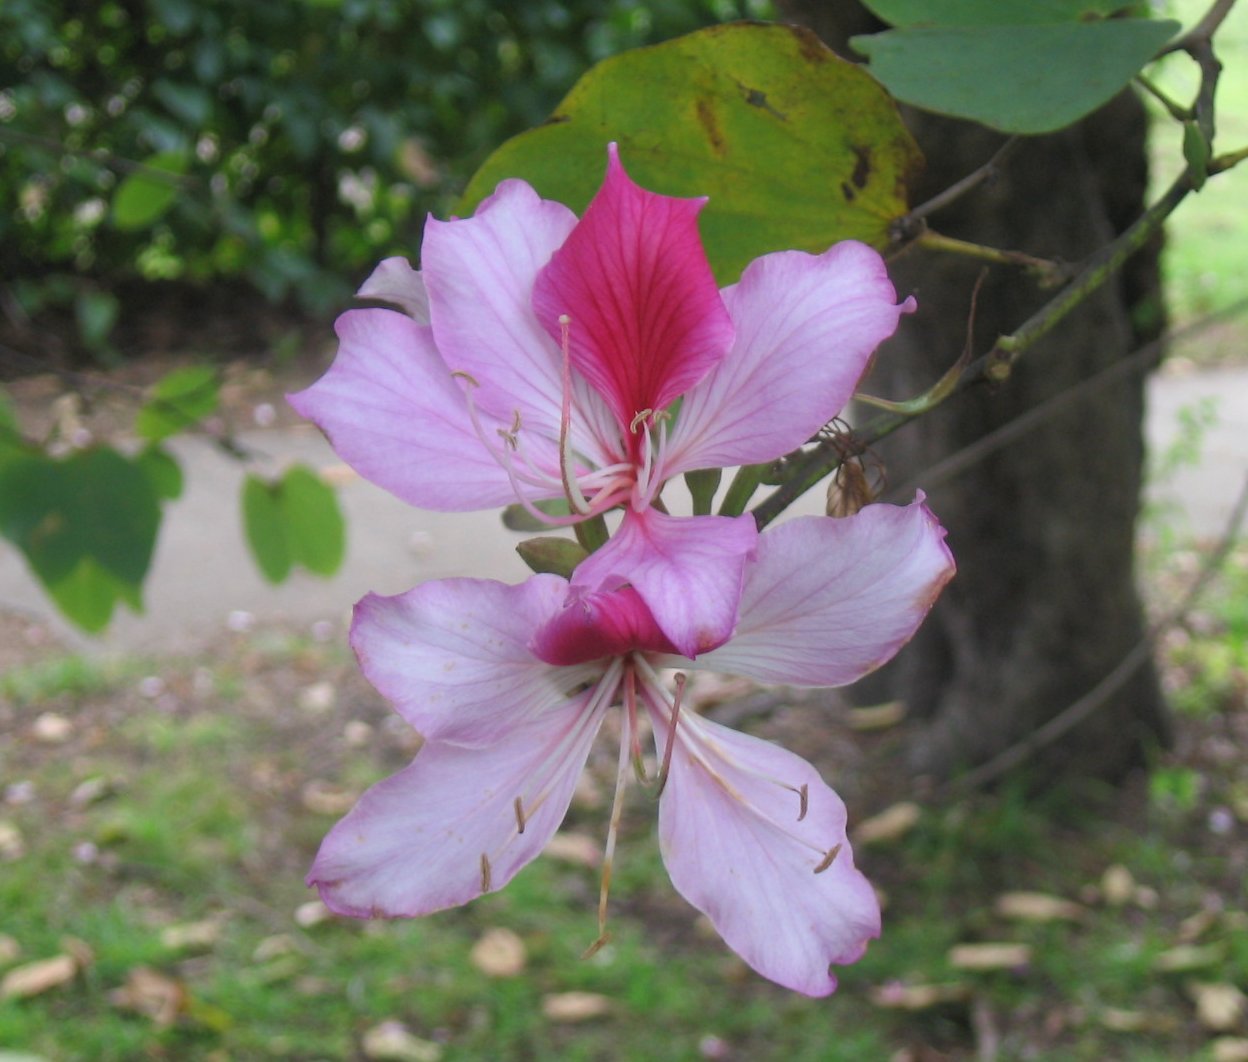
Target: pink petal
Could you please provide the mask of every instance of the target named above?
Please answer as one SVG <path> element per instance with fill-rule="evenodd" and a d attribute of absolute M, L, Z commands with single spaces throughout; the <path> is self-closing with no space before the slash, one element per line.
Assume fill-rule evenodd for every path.
<path fill-rule="evenodd" d="M 629 585 L 615 590 L 588 593 L 575 585 L 570 591 L 564 608 L 538 631 L 531 645 L 534 656 L 553 665 L 568 666 L 625 654 L 636 650 L 669 654 L 677 651 L 655 621 L 650 611 L 634 588 Z"/>
<path fill-rule="evenodd" d="M 389 303 L 408 315 L 421 324 L 429 324 L 430 319 L 427 293 L 420 272 L 412 268 L 406 258 L 392 257 L 384 260 L 377 266 L 357 292 L 357 297 Z"/>
<path fill-rule="evenodd" d="M 757 562 L 749 567 L 741 601 L 741 619 L 733 641 L 698 661 L 697 666 L 745 675 L 760 681 L 807 686 L 838 686 L 852 682 L 889 660 L 911 637 L 954 572 L 954 561 L 944 541 L 944 531 L 920 498 L 908 507 L 874 504 L 847 518 L 808 517 L 794 519 L 759 535 Z"/>
<path fill-rule="evenodd" d="M 569 585 L 557 576 L 537 575 L 518 585 L 475 579 L 433 580 L 392 598 L 369 594 L 356 607 L 350 640 L 366 677 L 425 738 L 482 748 L 497 742 L 499 733 L 523 718 L 540 716 L 565 700 L 569 691 L 599 676 L 601 668 L 555 668 L 536 659 L 527 646 L 534 633 L 562 609 Z"/>
<path fill-rule="evenodd" d="M 398 312 L 385 309 L 362 309 L 344 313 L 335 324 L 341 345 L 329 371 L 311 387 L 287 398 L 295 409 L 323 429 L 337 453 L 361 475 L 415 506 L 453 512 L 509 504 L 516 497 L 501 466 L 491 457 L 470 423 L 461 382 L 452 378 L 434 346 L 429 328 Z"/>
<path fill-rule="evenodd" d="M 543 330 L 532 308 L 533 285 L 539 271 L 572 230 L 576 216 L 562 204 L 540 199 L 530 186 L 520 180 L 507 180 L 468 218 L 449 221 L 427 220 L 422 248 L 422 266 L 437 346 L 450 370 L 467 372 L 481 385 L 473 397 L 484 407 L 509 420 L 518 411 L 522 430 L 557 439 L 562 411 L 562 360 L 559 346 Z M 574 444 L 597 465 L 607 463 L 599 446 L 577 426 L 597 417 L 590 407 L 602 404 L 583 381 L 575 382 Z"/>
<path fill-rule="evenodd" d="M 572 363 L 605 399 L 622 427 L 627 428 L 638 412 L 663 409 L 695 383 L 724 356 L 732 340 L 732 325 L 715 285 L 698 233 L 696 217 L 704 201 L 663 196 L 640 189 L 626 174 L 612 144 L 604 183 L 570 236 L 539 275 L 532 303 L 548 335 L 559 341 L 561 314 L 570 317 L 569 338 Z"/>
<path fill-rule="evenodd" d="M 692 658 L 726 642 L 736 625 L 744 570 L 759 538 L 752 516 L 732 518 L 713 516 L 673 517 L 651 509 L 636 511 L 629 509 L 616 535 L 579 565 L 573 575 L 572 584 L 593 590 L 612 589 L 631 583 L 650 610 L 658 626 L 682 655 Z"/>
<path fill-rule="evenodd" d="M 677 744 L 660 805 L 659 833 L 662 856 L 675 887 L 692 905 L 707 916 L 728 945 L 760 974 L 786 987 L 813 996 L 827 996 L 837 985 L 828 965 L 852 963 L 862 956 L 868 940 L 880 935 L 880 911 L 873 888 L 855 867 L 847 839 L 845 806 L 809 763 L 780 747 L 692 716 L 678 719 Z M 653 720 L 662 745 L 667 721 Z M 830 865 L 816 872 L 836 846 L 840 846 Z"/>
<path fill-rule="evenodd" d="M 563 819 L 604 711 L 586 709 L 589 694 L 498 729 L 495 743 L 482 748 L 468 748 L 441 741 L 428 741 L 409 767 L 369 789 L 353 809 L 326 837 L 307 878 L 334 912 L 358 917 L 416 916 L 467 902 L 485 892 L 499 890 L 525 865 L 540 853 Z M 515 800 L 520 797 L 524 811 L 524 832 L 519 831 Z"/>
<path fill-rule="evenodd" d="M 799 447 L 845 407 L 877 346 L 894 332 L 900 315 L 914 308 L 913 298 L 899 306 L 881 256 L 865 245 L 847 240 L 816 257 L 796 250 L 769 254 L 750 263 L 738 284 L 723 291 L 737 333 L 730 353 L 687 395 L 669 437 L 667 474 L 694 468 L 720 467 L 769 461 Z"/>

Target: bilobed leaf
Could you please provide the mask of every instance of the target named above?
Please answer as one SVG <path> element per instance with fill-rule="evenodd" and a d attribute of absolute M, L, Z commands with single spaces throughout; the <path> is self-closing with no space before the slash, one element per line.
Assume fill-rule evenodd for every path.
<path fill-rule="evenodd" d="M 148 227 L 165 213 L 178 196 L 177 182 L 148 171 L 163 171 L 175 178 L 185 172 L 187 163 L 185 154 L 181 152 L 161 152 L 142 161 L 146 169 L 130 173 L 118 186 L 112 200 L 112 220 L 115 227 L 127 231 L 139 230 Z"/>
<path fill-rule="evenodd" d="M 246 539 L 261 573 L 272 583 L 280 583 L 288 576 L 292 566 L 291 551 L 287 541 L 285 523 L 275 488 L 251 473 L 244 478 L 242 497 L 242 509 Z"/>
<path fill-rule="evenodd" d="M 216 370 L 210 366 L 197 365 L 178 369 L 166 375 L 151 388 L 147 401 L 136 416 L 135 430 L 143 438 L 153 442 L 158 442 L 197 423 L 214 412 L 219 404 L 219 383 Z"/>
<path fill-rule="evenodd" d="M 852 38 L 851 46 L 869 58 L 869 70 L 899 100 L 927 110 L 975 121 L 1003 132 L 1029 134 L 1051 132 L 1072 124 L 1112 98 L 1148 63 L 1179 28 L 1178 22 L 1118 18 L 1107 20 L 1034 23 L 919 26 Z"/>
<path fill-rule="evenodd" d="M 168 452 L 157 446 L 150 446 L 135 457 L 135 461 L 147 476 L 158 498 L 162 500 L 173 500 L 180 496 L 184 487 L 184 479 L 180 465 Z"/>
<path fill-rule="evenodd" d="M 784 25 L 732 24 L 708 28 L 655 46 L 629 51 L 601 62 L 584 75 L 546 123 L 503 144 L 473 177 L 457 212 L 468 213 L 506 177 L 523 177 L 543 195 L 582 211 L 604 178 L 607 142 L 616 140 L 629 175 L 644 187 L 668 195 L 710 197 L 699 223 L 712 267 L 721 283 L 735 279 L 745 264 L 764 252 L 792 248 L 821 252 L 837 240 L 855 238 L 880 247 L 888 243 L 890 222 L 906 212 L 906 187 L 921 158 L 889 98 L 858 66 L 841 60 L 806 30 Z"/>
<path fill-rule="evenodd" d="M 1110 16 L 1140 6 L 1132 0 L 863 0 L 865 6 L 884 21 L 896 27 L 937 26 L 1015 25 L 1071 21 L 1083 21 Z"/>
<path fill-rule="evenodd" d="M 142 607 L 141 586 L 149 567 L 161 516 L 158 493 L 141 465 L 106 447 L 97 447 L 56 460 L 41 454 L 25 454 L 0 464 L 0 532 L 21 550 L 34 574 L 70 620 L 93 632 L 105 627 L 119 599 L 137 610 Z"/>
<path fill-rule="evenodd" d="M 345 526 L 335 492 L 306 466 L 297 465 L 289 469 L 279 486 L 278 497 L 292 560 L 316 574 L 326 576 L 334 574 L 341 565 L 345 551 Z"/>

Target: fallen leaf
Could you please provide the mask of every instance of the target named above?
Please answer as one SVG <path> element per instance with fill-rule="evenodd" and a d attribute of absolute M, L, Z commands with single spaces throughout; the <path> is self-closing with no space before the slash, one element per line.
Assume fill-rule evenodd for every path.
<path fill-rule="evenodd" d="M 0 861 L 13 862 L 23 857 L 25 853 L 25 844 L 21 832 L 15 824 L 6 820 L 0 820 Z"/>
<path fill-rule="evenodd" d="M 522 972 L 526 963 L 526 950 L 522 939 L 514 932 L 505 928 L 493 928 L 486 931 L 475 943 L 470 952 L 470 959 L 481 972 L 491 977 L 512 977 Z"/>
<path fill-rule="evenodd" d="M 109 993 L 109 1000 L 116 1007 L 141 1014 L 160 1027 L 170 1027 L 186 1009 L 188 996 L 185 986 L 179 981 L 148 967 L 140 966 L 130 970 L 123 986 Z"/>
<path fill-rule="evenodd" d="M 545 855 L 557 860 L 582 866 L 593 869 L 601 863 L 601 848 L 598 841 L 586 834 L 571 832 L 558 832 L 552 836 L 543 850 Z"/>
<path fill-rule="evenodd" d="M 1212 1042 L 1212 1056 L 1213 1062 L 1248 1062 L 1248 1039 L 1236 1037 L 1219 1037 Z"/>
<path fill-rule="evenodd" d="M 592 1019 L 606 1015 L 611 1010 L 611 1003 L 608 997 L 596 993 L 573 991 L 548 995 L 543 997 L 541 1006 L 543 1015 L 550 1021 L 560 1023 L 575 1023 Z"/>
<path fill-rule="evenodd" d="M 846 720 L 849 728 L 858 731 L 871 731 L 888 728 L 897 725 L 906 717 L 907 709 L 904 701 L 896 700 L 877 705 L 849 708 L 846 713 Z"/>
<path fill-rule="evenodd" d="M 11 969 L 0 982 L 0 999 L 26 998 L 40 994 L 71 981 L 78 972 L 78 964 L 70 954 L 60 954 L 53 957 L 24 964 Z"/>
<path fill-rule="evenodd" d="M 304 806 L 312 812 L 329 816 L 341 816 L 353 807 L 359 796 L 358 792 L 318 779 L 313 779 L 305 784 L 301 793 L 301 799 Z"/>
<path fill-rule="evenodd" d="M 1100 886 L 1101 892 L 1105 902 L 1111 906 L 1122 906 L 1129 902 L 1134 896 L 1136 888 L 1135 880 L 1129 869 L 1120 864 L 1115 864 L 1108 867 L 1102 875 Z"/>
<path fill-rule="evenodd" d="M 1216 924 L 1218 917 L 1218 912 L 1206 909 L 1198 912 L 1184 919 L 1179 926 L 1177 936 L 1182 943 L 1192 943 L 1204 934 Z"/>
<path fill-rule="evenodd" d="M 876 1007 L 914 1011 L 921 1011 L 940 1005 L 965 1002 L 971 998 L 971 990 L 968 985 L 958 982 L 939 984 L 923 984 L 909 985 L 894 981 L 873 987 L 870 991 L 870 1000 Z"/>
<path fill-rule="evenodd" d="M 379 1062 L 439 1062 L 443 1055 L 442 1047 L 437 1043 L 416 1037 L 399 1021 L 386 1021 L 366 1031 L 363 1037 L 361 1047 L 365 1058 Z"/>
<path fill-rule="evenodd" d="M 921 810 L 918 804 L 911 802 L 900 802 L 859 823 L 850 836 L 855 845 L 866 845 L 896 841 L 910 831 L 917 823 L 921 816 Z"/>
<path fill-rule="evenodd" d="M 61 744 L 68 740 L 73 730 L 73 723 L 66 717 L 54 712 L 44 712 L 37 717 L 32 725 L 32 734 L 37 741 L 48 744 Z"/>
<path fill-rule="evenodd" d="M 218 919 L 209 919 L 200 921 L 170 925 L 163 928 L 160 934 L 161 943 L 167 948 L 173 950 L 202 950 L 212 948 L 219 939 L 223 923 Z"/>
<path fill-rule="evenodd" d="M 311 928 L 332 918 L 332 913 L 321 900 L 311 900 L 299 905 L 295 910 L 294 917 L 296 924 L 303 928 Z"/>
<path fill-rule="evenodd" d="M 1155 1011 L 1140 1011 L 1108 1007 L 1099 1012 L 1098 1019 L 1102 1026 L 1113 1031 L 1130 1033 L 1147 1032 L 1161 1033 L 1172 1031 L 1176 1026 L 1175 1019 L 1171 1015 Z"/>
<path fill-rule="evenodd" d="M 1022 921 L 1041 922 L 1064 921 L 1079 921 L 1087 912 L 1081 905 L 1063 898 L 1039 892 L 1016 891 L 1004 893 L 998 896 L 995 905 L 996 912 L 1003 917 Z"/>
<path fill-rule="evenodd" d="M 1005 942 L 986 942 L 984 943 L 962 944 L 950 949 L 947 956 L 948 963 L 956 969 L 984 971 L 1011 969 L 1025 966 L 1031 961 L 1031 949 L 1029 945 Z"/>
<path fill-rule="evenodd" d="M 252 960 L 256 962 L 264 962 L 280 956 L 296 953 L 300 950 L 293 937 L 288 934 L 277 934 L 262 939 L 256 946 L 252 954 Z"/>
<path fill-rule="evenodd" d="M 21 948 L 17 940 L 13 937 L 4 933 L 0 933 L 0 965 L 6 965 L 16 959 L 20 954 Z"/>
<path fill-rule="evenodd" d="M 1186 986 L 1187 992 L 1196 1004 L 1197 1018 L 1201 1025 L 1213 1031 L 1224 1032 L 1234 1029 L 1244 1016 L 1248 999 L 1234 984 L 1194 982 Z"/>
<path fill-rule="evenodd" d="M 1168 949 L 1158 954 L 1154 959 L 1152 965 L 1154 970 L 1161 972 L 1188 972 L 1220 965 L 1225 957 L 1225 948 L 1218 944 L 1202 945 L 1187 944 Z"/>
<path fill-rule="evenodd" d="M 323 714 L 332 709 L 336 701 L 336 691 L 332 683 L 328 681 L 319 681 L 301 690 L 298 696 L 299 707 L 308 712 L 316 715 Z"/>
<path fill-rule="evenodd" d="M 74 788 L 70 795 L 69 800 L 70 805 L 77 809 L 83 809 L 99 801 L 112 794 L 117 789 L 114 781 L 104 776 L 93 776 L 86 779 Z"/>

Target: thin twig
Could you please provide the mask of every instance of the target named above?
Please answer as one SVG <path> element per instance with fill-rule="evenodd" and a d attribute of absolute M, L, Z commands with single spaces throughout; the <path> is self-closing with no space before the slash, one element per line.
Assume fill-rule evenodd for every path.
<path fill-rule="evenodd" d="M 1148 658 L 1158 637 L 1185 617 L 1226 560 L 1237 539 L 1248 510 L 1248 478 L 1246 476 L 1219 545 L 1206 560 L 1176 607 L 1149 628 L 1147 633 L 1105 677 L 1090 690 L 1029 735 L 978 767 L 954 780 L 950 785 L 959 790 L 979 787 L 1007 773 L 1084 722 L 1117 693 Z"/>
<path fill-rule="evenodd" d="M 986 181 L 996 176 L 1003 161 L 1012 152 L 1019 142 L 1018 136 L 1008 138 L 988 161 L 975 170 L 932 198 L 914 208 L 896 222 L 899 232 L 910 232 L 916 222 L 949 205 Z"/>
<path fill-rule="evenodd" d="M 1211 7 L 1195 26 L 1185 34 L 1168 45 L 1159 52 L 1157 58 L 1179 51 L 1190 51 L 1193 47 L 1210 41 L 1235 4 L 1236 0 L 1215 0 Z"/>

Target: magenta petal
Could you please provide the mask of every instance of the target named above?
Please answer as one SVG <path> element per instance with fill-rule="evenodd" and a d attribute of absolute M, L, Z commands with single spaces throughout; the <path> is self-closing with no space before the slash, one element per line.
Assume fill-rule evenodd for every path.
<path fill-rule="evenodd" d="M 429 324 L 430 319 L 428 297 L 420 272 L 412 268 L 407 259 L 395 256 L 384 260 L 376 267 L 357 292 L 358 298 L 371 299 L 391 304 L 421 324 Z"/>
<path fill-rule="evenodd" d="M 628 178 L 611 144 L 606 179 L 577 226 L 538 277 L 532 304 L 548 335 L 559 341 L 561 315 L 568 315 L 571 362 L 609 404 L 621 426 L 627 428 L 639 412 L 664 408 L 706 374 L 723 356 L 732 342 L 733 328 L 714 281 L 698 233 L 696 217 L 704 201 L 663 196 L 643 190 Z"/>
<path fill-rule="evenodd" d="M 498 734 L 524 718 L 539 716 L 564 701 L 569 691 L 601 674 L 592 668 L 554 668 L 534 658 L 527 643 L 563 606 L 569 584 L 557 576 L 537 575 L 518 585 L 475 579 L 450 579 L 427 582 L 401 595 L 386 597 L 370 594 L 357 605 L 350 639 L 366 677 L 425 738 L 484 748 L 498 740 Z"/>
<path fill-rule="evenodd" d="M 353 809 L 326 837 L 307 878 L 336 913 L 358 917 L 416 916 L 467 902 L 483 893 L 499 889 L 541 852 L 563 819 L 604 711 L 586 710 L 587 694 L 522 722 L 498 729 L 495 743 L 483 748 L 468 748 L 441 741 L 428 741 L 409 767 L 369 789 Z M 520 832 L 516 799 L 520 799 L 525 828 Z"/>
<path fill-rule="evenodd" d="M 677 890 L 709 919 L 728 945 L 760 974 L 788 988 L 813 996 L 827 996 L 837 985 L 828 965 L 855 962 L 880 930 L 880 911 L 873 888 L 855 867 L 847 839 L 845 806 L 808 762 L 778 746 L 693 716 L 678 720 L 678 740 L 660 805 L 660 844 L 665 865 Z M 656 734 L 666 734 L 664 720 L 655 719 Z"/>
<path fill-rule="evenodd" d="M 650 509 L 642 511 L 627 510 L 620 528 L 605 545 L 582 562 L 573 574 L 572 583 L 590 590 L 614 589 L 626 583 L 632 585 L 653 614 L 655 622 L 682 655 L 692 658 L 726 642 L 736 626 L 744 570 L 759 538 L 753 517 L 674 517 Z"/>
<path fill-rule="evenodd" d="M 625 654 L 636 650 L 668 654 L 678 652 L 656 623 L 652 614 L 636 590 L 630 586 L 598 592 L 585 592 L 583 587 L 573 586 L 563 609 L 538 631 L 531 645 L 534 655 L 552 665 L 568 666 Z"/>
<path fill-rule="evenodd" d="M 953 558 L 944 542 L 945 532 L 920 497 L 908 507 L 874 504 L 847 518 L 808 517 L 795 519 L 765 532 L 759 537 L 756 562 L 749 567 L 741 601 L 741 620 L 732 642 L 701 659 L 697 666 L 740 674 L 762 681 L 807 686 L 838 686 L 854 681 L 890 659 L 913 634 L 954 572 Z"/>
<path fill-rule="evenodd" d="M 729 354 L 686 397 L 668 439 L 667 474 L 691 469 L 756 463 L 771 460 L 800 446 L 845 407 L 877 346 L 895 331 L 900 315 L 915 308 L 912 298 L 899 306 L 881 255 L 863 244 L 847 240 L 816 256 L 793 250 L 770 254 L 751 262 L 738 284 L 723 291 L 737 333 Z"/>
<path fill-rule="evenodd" d="M 360 309 L 342 314 L 336 323 L 340 343 L 337 357 L 325 375 L 308 389 L 287 397 L 293 407 L 323 430 L 339 456 L 363 476 L 412 505 L 442 511 L 461 511 L 493 507 L 513 502 L 515 495 L 503 470 L 491 456 L 472 427 L 463 394 L 463 383 L 453 379 L 434 347 L 430 330 L 406 315 L 387 309 Z"/>

